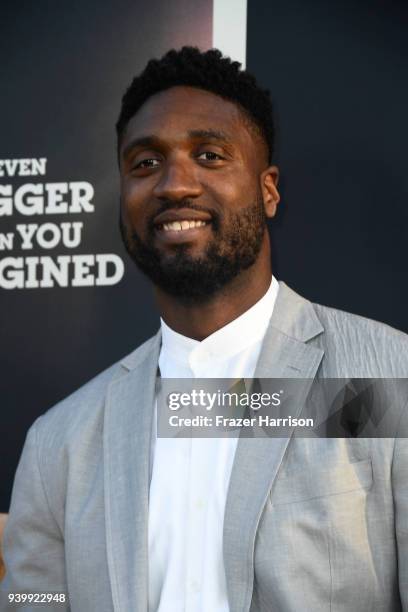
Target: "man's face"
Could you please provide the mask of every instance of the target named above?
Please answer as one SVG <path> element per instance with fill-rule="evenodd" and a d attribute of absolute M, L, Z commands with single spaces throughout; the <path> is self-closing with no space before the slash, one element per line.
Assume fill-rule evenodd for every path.
<path fill-rule="evenodd" d="M 265 208 L 260 176 L 267 166 L 266 146 L 248 122 L 236 105 L 214 94 L 195 88 L 180 86 L 159 93 L 149 98 L 130 121 L 125 131 L 120 151 L 121 195 L 121 231 L 128 253 L 145 274 L 161 289 L 186 303 L 202 302 L 210 298 L 244 270 L 254 264 L 266 239 Z"/>

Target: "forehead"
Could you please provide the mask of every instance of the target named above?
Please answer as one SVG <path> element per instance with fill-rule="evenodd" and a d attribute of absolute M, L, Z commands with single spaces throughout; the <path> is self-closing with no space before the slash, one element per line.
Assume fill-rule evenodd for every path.
<path fill-rule="evenodd" d="M 248 130 L 243 112 L 237 105 L 213 93 L 192 87 L 182 86 L 177 86 L 151 96 L 140 108 L 128 123 L 124 134 L 123 145 L 130 139 L 147 134 L 157 136 L 161 138 L 181 137 L 195 130 L 216 130 L 226 134 L 230 140 L 243 144 L 248 144 L 248 140 L 253 140 L 253 136 Z"/>

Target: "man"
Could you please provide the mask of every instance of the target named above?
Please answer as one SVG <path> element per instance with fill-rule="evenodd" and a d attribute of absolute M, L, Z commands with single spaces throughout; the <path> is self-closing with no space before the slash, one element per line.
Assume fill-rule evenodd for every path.
<path fill-rule="evenodd" d="M 166 439 L 155 433 L 156 372 L 164 378 L 263 378 L 300 379 L 397 378 L 407 376 L 407 336 L 381 324 L 308 302 L 272 276 L 267 218 L 274 217 L 278 203 L 278 169 L 272 164 L 274 133 L 269 95 L 257 86 L 253 78 L 215 50 L 204 53 L 185 47 L 149 63 L 124 96 L 117 128 L 121 191 L 121 230 L 129 255 L 153 283 L 161 318 L 161 330 L 156 336 L 38 419 L 30 429 L 17 473 L 5 539 L 6 591 L 67 592 L 71 611 L 258 612 L 408 610 L 408 446 L 404 438 L 262 438 Z M 406 417 L 405 405 L 397 406 L 402 423 Z"/>

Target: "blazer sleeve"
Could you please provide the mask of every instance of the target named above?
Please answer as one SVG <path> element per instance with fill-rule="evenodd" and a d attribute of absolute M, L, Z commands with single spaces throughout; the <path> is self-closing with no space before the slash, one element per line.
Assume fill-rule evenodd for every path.
<path fill-rule="evenodd" d="M 395 529 L 398 551 L 398 562 L 399 584 L 400 595 L 403 612 L 408 612 L 408 431 L 407 427 L 408 421 L 408 405 L 405 407 L 403 419 L 401 420 L 400 435 L 405 437 L 399 437 L 395 442 L 392 473 L 395 519 Z"/>
<path fill-rule="evenodd" d="M 9 515 L 4 532 L 3 551 L 6 573 L 1 585 L 0 612 L 17 609 L 8 605 L 8 593 L 23 592 L 42 593 L 55 592 L 67 594 L 63 535 L 52 513 L 47 496 L 46 485 L 43 480 L 38 459 L 37 420 L 28 433 L 15 477 Z M 69 604 L 59 605 L 25 605 L 22 609 L 26 611 L 50 610 L 69 611 Z"/>

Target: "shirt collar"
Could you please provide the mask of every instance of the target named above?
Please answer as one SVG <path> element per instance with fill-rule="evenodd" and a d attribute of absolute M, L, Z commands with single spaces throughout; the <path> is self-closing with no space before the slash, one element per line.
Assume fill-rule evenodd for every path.
<path fill-rule="evenodd" d="M 161 318 L 162 344 L 162 350 L 178 361 L 186 364 L 193 353 L 196 359 L 222 361 L 246 349 L 263 338 L 269 323 L 276 300 L 279 288 L 278 280 L 272 275 L 271 285 L 263 297 L 250 308 L 241 315 L 200 342 L 175 332 Z"/>

